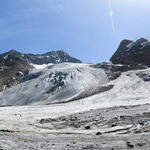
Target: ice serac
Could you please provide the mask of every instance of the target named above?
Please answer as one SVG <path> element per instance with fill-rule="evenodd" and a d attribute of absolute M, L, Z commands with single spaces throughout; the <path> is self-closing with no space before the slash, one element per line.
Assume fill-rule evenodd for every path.
<path fill-rule="evenodd" d="M 92 95 L 110 90 L 114 86 L 110 85 L 104 85 L 109 82 L 108 81 L 107 75 L 105 74 L 104 70 L 95 68 L 88 64 L 78 63 L 63 63 L 59 64 L 56 64 L 52 66 L 49 66 L 44 69 L 38 70 L 40 69 L 36 70 L 33 71 L 25 77 L 24 82 L 17 85 L 12 88 L 8 89 L 5 91 L 0 93 L 0 105 L 29 105 L 34 104 L 32 105 L 38 104 L 63 103 L 78 100 Z"/>
<path fill-rule="evenodd" d="M 134 65 L 139 64 L 144 65 L 149 67 L 150 65 L 150 46 L 149 41 L 143 38 L 142 38 L 138 40 L 133 42 L 133 41 L 126 40 L 122 41 L 118 49 L 115 54 L 111 57 L 110 61 L 114 64 L 124 64 L 128 65 L 133 64 L 131 65 L 136 64 Z"/>

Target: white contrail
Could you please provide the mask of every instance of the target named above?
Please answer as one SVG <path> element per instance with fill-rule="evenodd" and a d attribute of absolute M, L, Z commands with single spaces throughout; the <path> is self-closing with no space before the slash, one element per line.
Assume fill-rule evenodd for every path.
<path fill-rule="evenodd" d="M 115 26 L 113 16 L 112 5 L 112 1 L 110 0 L 108 0 L 109 10 L 109 15 L 111 20 L 112 26 L 112 31 L 115 32 Z"/>

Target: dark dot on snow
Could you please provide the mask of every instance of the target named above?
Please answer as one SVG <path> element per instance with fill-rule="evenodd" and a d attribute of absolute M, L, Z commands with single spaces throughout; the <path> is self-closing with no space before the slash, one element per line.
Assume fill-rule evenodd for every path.
<path fill-rule="evenodd" d="M 101 135 L 102 133 L 101 132 L 97 132 L 96 135 Z"/>
<path fill-rule="evenodd" d="M 126 143 L 129 148 L 134 148 L 134 145 L 130 142 L 127 141 Z"/>
<path fill-rule="evenodd" d="M 92 128 L 88 125 L 89 126 L 85 126 L 85 129 L 89 129 Z"/>

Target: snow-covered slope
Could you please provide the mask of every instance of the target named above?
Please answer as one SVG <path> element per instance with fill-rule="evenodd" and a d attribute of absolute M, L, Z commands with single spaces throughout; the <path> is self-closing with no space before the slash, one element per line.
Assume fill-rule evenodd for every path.
<path fill-rule="evenodd" d="M 63 64 L 52 65 L 45 67 L 47 68 L 41 69 L 33 69 L 33 71 L 25 77 L 24 82 L 14 87 L 0 93 L 0 105 L 18 105 L 39 104 L 43 104 L 56 103 L 76 100 L 82 98 L 87 97 L 89 96 L 97 93 L 106 91 L 112 88 L 112 86 L 102 86 L 108 82 L 108 80 L 107 76 L 103 70 L 91 67 L 89 64 L 83 64 L 65 63 L 61 63 Z"/>
<path fill-rule="evenodd" d="M 130 104 L 130 105 L 135 104 L 133 105 L 144 103 L 150 103 L 149 96 L 150 98 L 150 69 L 144 69 L 142 70 L 134 70 L 122 73 L 120 77 L 119 77 L 115 80 L 109 82 L 107 85 L 111 84 L 115 86 L 110 90 L 106 92 L 94 95 L 83 100 L 81 101 L 84 103 L 90 103 L 95 105 L 99 105 L 98 107 L 103 106 L 116 106 Z"/>
<path fill-rule="evenodd" d="M 150 92 L 149 94 L 150 88 L 150 69 L 134 70 L 123 72 L 121 74 L 117 79 L 110 81 L 107 76 L 105 70 L 98 68 L 94 68 L 93 65 L 85 64 L 61 63 L 63 64 L 51 65 L 51 64 L 43 69 L 34 69 L 24 80 L 24 82 L 14 87 L 0 93 L 0 105 L 40 105 L 54 103 L 62 103 L 66 102 L 73 101 L 70 105 L 82 105 L 86 106 L 90 105 L 90 108 L 97 108 L 101 107 L 128 104 L 139 104 L 149 102 Z"/>

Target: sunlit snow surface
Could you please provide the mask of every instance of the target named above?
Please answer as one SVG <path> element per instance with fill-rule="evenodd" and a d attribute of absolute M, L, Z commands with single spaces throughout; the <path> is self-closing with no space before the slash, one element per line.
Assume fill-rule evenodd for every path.
<path fill-rule="evenodd" d="M 30 64 L 36 69 L 43 69 L 49 66 L 50 66 L 54 65 L 50 63 L 50 64 L 36 65 L 38 64 Z"/>
<path fill-rule="evenodd" d="M 108 81 L 107 77 L 105 73 L 102 69 L 97 69 L 92 67 L 88 64 L 82 64 L 64 63 L 60 63 L 62 64 L 53 65 L 49 65 L 42 69 L 38 69 L 43 67 L 39 67 L 35 68 L 31 71 L 29 75 L 26 76 L 24 82 L 12 88 L 0 93 L 0 104 L 3 105 L 13 105 L 44 104 L 48 104 L 52 102 L 63 102 L 68 101 L 80 96 L 85 94 L 86 96 L 89 92 L 93 92 L 98 88 L 104 84 L 106 84 Z"/>

